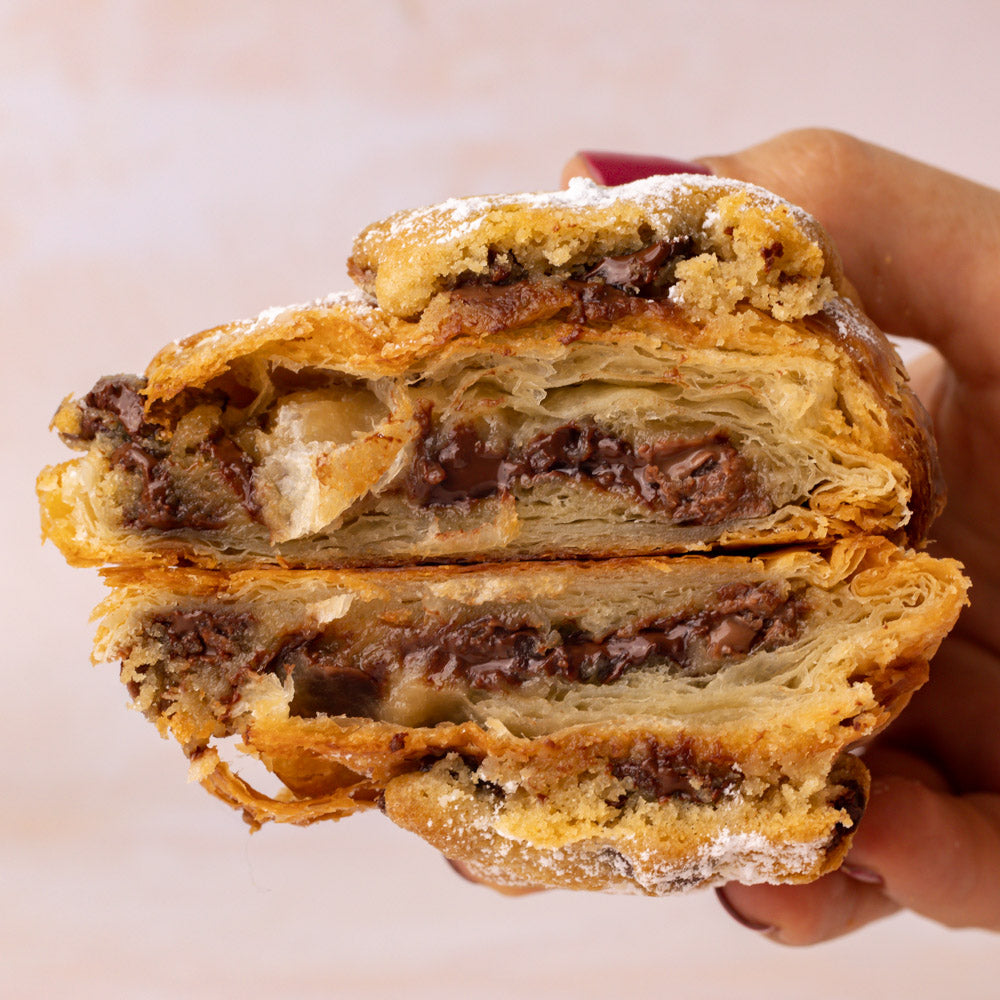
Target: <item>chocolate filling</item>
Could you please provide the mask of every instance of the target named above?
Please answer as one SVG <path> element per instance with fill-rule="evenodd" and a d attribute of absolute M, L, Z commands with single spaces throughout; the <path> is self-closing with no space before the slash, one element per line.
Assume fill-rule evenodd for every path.
<path fill-rule="evenodd" d="M 592 263 L 576 267 L 570 273 L 558 276 L 567 281 L 613 287 L 634 296 L 655 297 L 666 294 L 673 277 L 673 266 L 677 260 L 690 255 L 695 244 L 689 234 L 659 241 L 627 254 L 604 257 Z M 492 247 L 488 252 L 488 271 L 482 275 L 464 274 L 456 279 L 453 287 L 457 289 L 504 286 L 554 276 L 546 275 L 531 277 L 512 251 L 499 252 Z"/>
<path fill-rule="evenodd" d="M 262 510 L 257 498 L 253 480 L 253 463 L 249 456 L 228 436 L 220 428 L 216 429 L 200 447 L 202 454 L 208 455 L 216 464 L 223 479 L 235 493 L 243 507 L 253 520 L 260 521 Z"/>
<path fill-rule="evenodd" d="M 109 458 L 110 465 L 137 474 L 141 488 L 134 502 L 123 513 L 123 521 L 127 526 L 143 530 L 167 531 L 180 529 L 215 530 L 225 526 L 224 520 L 206 508 L 203 502 L 184 496 L 178 485 L 181 474 L 179 464 L 169 456 L 169 447 L 157 425 L 145 421 L 145 381 L 132 375 L 101 378 L 84 398 L 80 407 L 80 433 L 71 437 L 78 441 L 92 441 L 100 434 L 114 446 Z M 208 459 L 252 519 L 260 521 L 261 509 L 254 489 L 252 460 L 221 427 L 216 427 L 197 450 Z"/>
<path fill-rule="evenodd" d="M 673 798 L 713 805 L 740 783 L 741 774 L 733 765 L 696 760 L 689 748 L 663 745 L 650 737 L 636 744 L 629 757 L 610 763 L 611 774 L 631 787 L 639 795 L 646 800 L 662 802 Z M 621 808 L 627 801 L 628 795 L 610 804 Z"/>
<path fill-rule="evenodd" d="M 867 797 L 864 790 L 856 780 L 848 780 L 843 783 L 843 789 L 832 804 L 834 808 L 845 810 L 848 814 L 850 821 L 850 827 L 841 822 L 837 823 L 827 847 L 828 852 L 835 850 L 847 836 L 854 833 L 866 807 Z"/>
<path fill-rule="evenodd" d="M 382 623 L 375 640 L 361 640 L 342 622 L 320 629 L 302 629 L 287 635 L 267 652 L 258 651 L 254 643 L 252 614 L 223 608 L 180 610 L 153 615 L 144 631 L 162 647 L 164 659 L 206 665 L 233 682 L 240 674 L 269 673 L 293 680 L 292 716 L 311 717 L 321 714 L 377 718 L 392 675 L 419 676 L 434 688 L 493 692 L 514 690 L 535 679 L 545 678 L 565 683 L 599 685 L 614 683 L 633 670 L 655 668 L 689 676 L 714 673 L 730 658 L 788 645 L 797 638 L 808 606 L 802 598 L 766 583 L 724 585 L 717 591 L 709 607 L 643 620 L 597 636 L 568 621 L 546 630 L 526 620 L 487 614 L 460 623 L 430 617 L 411 625 Z"/>
<path fill-rule="evenodd" d="M 665 297 L 650 298 L 631 294 L 615 286 L 598 281 L 589 281 L 544 279 L 519 281 L 509 285 L 476 284 L 457 288 L 450 293 L 450 311 L 442 326 L 449 333 L 471 330 L 484 334 L 494 333 L 539 321 L 554 319 L 582 326 L 614 323 L 625 317 L 652 312 L 673 315 L 677 308 Z"/>
<path fill-rule="evenodd" d="M 152 617 L 146 631 L 161 642 L 168 657 L 194 660 L 217 668 L 237 658 L 245 644 L 254 619 L 250 613 L 219 609 L 195 609 L 164 612 Z"/>
<path fill-rule="evenodd" d="M 512 254 L 489 253 L 489 271 L 483 275 L 462 275 L 449 291 L 450 314 L 445 321 L 445 326 L 488 333 L 547 319 L 558 319 L 572 324 L 595 325 L 612 323 L 628 316 L 650 312 L 675 313 L 667 295 L 673 283 L 676 263 L 695 252 L 694 242 L 689 235 L 654 243 L 629 254 L 606 257 L 562 275 L 529 275 Z"/>
<path fill-rule="evenodd" d="M 255 619 L 252 613 L 220 608 L 193 608 L 167 611 L 153 615 L 145 624 L 143 630 L 147 641 L 153 640 L 162 647 L 165 657 L 211 668 L 213 683 L 216 687 L 212 695 L 213 700 L 225 709 L 239 698 L 239 683 L 246 669 L 243 665 L 249 648 Z M 163 697 L 164 690 L 178 687 L 176 679 L 168 683 L 160 670 L 155 672 L 160 674 L 156 684 L 159 694 L 155 709 L 158 714 L 164 712 L 167 704 Z M 136 699 L 140 692 L 140 683 L 131 679 L 127 685 L 131 696 Z M 142 667 L 134 672 L 142 678 L 150 671 L 150 667 Z"/>
<path fill-rule="evenodd" d="M 784 646 L 797 638 L 807 605 L 796 595 L 783 596 L 776 587 L 760 583 L 727 585 L 719 589 L 711 607 L 670 616 L 655 617 L 597 637 L 569 621 L 547 631 L 524 620 L 507 620 L 488 614 L 465 622 L 428 621 L 415 625 L 386 625 L 378 641 L 360 645 L 334 625 L 322 632 L 300 631 L 286 637 L 280 650 L 259 669 L 293 679 L 295 691 L 291 714 L 311 717 L 319 714 L 376 717 L 390 676 L 395 670 L 422 677 L 435 688 L 457 687 L 479 691 L 510 691 L 541 677 L 574 684 L 599 685 L 614 683 L 633 670 L 665 666 L 670 672 L 692 675 L 716 672 L 728 658 Z"/>
<path fill-rule="evenodd" d="M 320 714 L 377 718 L 386 678 L 386 663 L 369 661 L 364 667 L 354 661 L 354 657 L 330 647 L 328 638 L 323 634 L 300 633 L 291 637 L 269 663 L 264 666 L 264 672 L 276 673 L 282 680 L 291 677 L 294 683 L 294 693 L 289 709 L 291 716 L 310 718 Z"/>
<path fill-rule="evenodd" d="M 648 619 L 597 637 L 569 621 L 546 631 L 523 620 L 506 621 L 493 614 L 460 623 L 427 620 L 413 625 L 381 624 L 379 640 L 365 644 L 345 625 L 291 633 L 269 652 L 260 651 L 254 614 L 224 607 L 179 609 L 152 614 L 144 627 L 145 636 L 161 646 L 163 657 L 159 671 L 175 660 L 166 674 L 160 672 L 158 711 L 165 711 L 164 692 L 180 687 L 187 667 L 208 667 L 195 684 L 209 683 L 213 701 L 225 713 L 239 698 L 241 683 L 252 674 L 271 673 L 294 684 L 291 715 L 306 718 L 321 715 L 377 718 L 392 674 L 423 677 L 432 687 L 493 691 L 512 690 L 539 676 L 571 683 L 601 685 L 615 682 L 632 670 L 654 668 L 676 673 L 709 673 L 722 668 L 728 658 L 759 650 L 773 650 L 796 639 L 808 608 L 804 599 L 768 583 L 744 583 L 721 586 L 707 608 Z M 712 804 L 740 783 L 741 775 L 730 763 L 699 760 L 684 746 L 665 746 L 651 738 L 636 745 L 627 756 L 607 763 L 611 772 L 627 789 L 613 805 L 621 809 L 632 794 L 654 802 L 674 798 Z M 390 750 L 405 750 L 405 735 L 395 734 Z M 134 679 L 129 686 L 134 698 L 140 691 Z M 853 818 L 858 807 L 845 798 Z"/>
<path fill-rule="evenodd" d="M 501 489 L 500 476 L 504 458 L 501 453 L 491 450 L 470 424 L 458 424 L 445 434 L 434 431 L 431 418 L 431 407 L 427 403 L 417 411 L 420 433 L 412 462 L 405 481 L 406 493 L 411 502 L 419 506 L 444 506 L 454 504 L 468 504 L 472 501 L 493 495 Z"/>
<path fill-rule="evenodd" d="M 225 522 L 204 509 L 202 505 L 186 501 L 176 489 L 172 462 L 168 459 L 159 459 L 135 442 L 122 445 L 111 454 L 110 464 L 138 474 L 141 481 L 141 489 L 137 498 L 123 513 L 123 521 L 128 526 L 143 530 L 151 529 L 165 531 L 186 528 L 201 530 L 213 530 L 223 527 Z"/>
<path fill-rule="evenodd" d="M 101 378 L 84 398 L 81 407 L 81 427 L 77 440 L 91 441 L 101 432 L 121 441 L 129 440 L 139 437 L 152 437 L 156 429 L 145 421 L 143 389 L 146 381 L 135 376 L 120 375 Z"/>
<path fill-rule="evenodd" d="M 735 448 L 725 433 L 718 432 L 691 439 L 666 438 L 638 447 L 593 424 L 568 423 L 507 451 L 491 448 L 470 424 L 457 424 L 446 430 L 433 428 L 429 406 L 420 411 L 421 433 L 413 462 L 404 485 L 410 502 L 425 507 L 468 505 L 474 500 L 529 487 L 533 481 L 562 477 L 622 494 L 655 510 L 666 512 L 674 523 L 713 525 L 731 518 L 767 516 L 774 508 L 748 461 Z"/>
<path fill-rule="evenodd" d="M 689 235 L 655 243 L 631 254 L 605 258 L 596 265 L 586 270 L 584 279 L 590 281 L 598 279 L 609 285 L 620 289 L 630 294 L 645 297 L 652 297 L 666 292 L 673 269 L 666 266 L 689 254 L 694 244 Z"/>

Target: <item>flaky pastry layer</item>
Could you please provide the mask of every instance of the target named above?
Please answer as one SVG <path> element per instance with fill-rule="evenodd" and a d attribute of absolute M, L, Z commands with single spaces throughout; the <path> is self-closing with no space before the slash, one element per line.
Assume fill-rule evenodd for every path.
<path fill-rule="evenodd" d="M 559 810 L 589 809 L 620 832 L 652 821 L 662 837 L 660 862 L 706 845 L 756 809 L 771 817 L 760 836 L 813 844 L 810 865 L 827 864 L 852 822 L 835 802 L 845 791 L 831 775 L 847 748 L 887 724 L 926 676 L 926 664 L 964 603 L 965 582 L 955 564 L 899 550 L 882 538 L 840 542 L 825 557 L 796 549 L 751 559 L 726 556 L 384 571 L 195 573 L 114 571 L 96 649 L 98 659 L 118 659 L 138 707 L 178 739 L 208 789 L 241 809 L 254 826 L 268 820 L 310 822 L 381 802 L 406 827 L 433 780 L 457 782 L 458 799 L 433 792 L 442 807 L 467 795 L 467 808 L 489 808 L 491 836 L 520 838 L 519 852 L 555 849 L 540 832 Z M 230 735 L 282 779 L 288 791 L 276 797 L 258 793 L 220 761 L 216 743 Z M 593 825 L 579 843 L 589 859 L 604 836 Z"/>
<path fill-rule="evenodd" d="M 660 553 L 828 540 L 855 532 L 884 533 L 920 542 L 942 499 L 934 445 L 893 351 L 857 309 L 840 299 L 810 318 L 787 324 L 753 308 L 699 321 L 664 302 L 629 300 L 617 321 L 581 325 L 563 313 L 563 291 L 547 287 L 520 304 L 519 327 L 496 330 L 478 309 L 452 303 L 448 332 L 430 316 L 413 325 L 390 319 L 357 302 L 339 301 L 259 318 L 253 325 L 215 330 L 154 360 L 146 380 L 109 379 L 61 409 L 54 422 L 69 445 L 86 449 L 85 457 L 45 471 L 39 479 L 44 531 L 78 564 L 189 561 L 205 565 L 333 566 Z"/>

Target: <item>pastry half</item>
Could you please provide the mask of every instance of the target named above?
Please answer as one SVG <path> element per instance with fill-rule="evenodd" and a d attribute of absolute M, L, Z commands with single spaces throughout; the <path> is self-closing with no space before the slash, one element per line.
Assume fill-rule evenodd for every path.
<path fill-rule="evenodd" d="M 964 604 L 965 582 L 956 563 L 898 549 L 883 538 L 840 541 L 822 554 L 793 549 L 757 557 L 705 556 L 360 571 L 110 571 L 95 656 L 118 663 L 137 707 L 178 740 L 206 788 L 242 810 L 253 827 L 269 820 L 307 823 L 374 806 L 492 881 L 660 892 L 718 880 L 791 881 L 813 879 L 839 862 L 863 807 L 868 779 L 850 748 L 891 721 L 926 676 L 926 664 Z M 256 790 L 219 758 L 219 744 L 229 736 L 280 778 L 285 790 L 274 796 Z"/>
<path fill-rule="evenodd" d="M 582 184 L 551 195 L 462 200 L 392 218 L 362 233 L 351 260 L 352 273 L 372 297 L 340 296 L 214 329 L 161 351 L 144 377 L 112 376 L 61 407 L 53 426 L 83 457 L 45 471 L 39 481 L 44 530 L 75 563 L 327 567 L 656 554 L 803 543 L 822 545 L 852 533 L 878 533 L 916 545 L 941 506 L 942 493 L 933 441 L 893 349 L 850 300 L 835 254 L 814 221 L 771 196 L 737 182 L 662 178 L 608 190 Z"/>

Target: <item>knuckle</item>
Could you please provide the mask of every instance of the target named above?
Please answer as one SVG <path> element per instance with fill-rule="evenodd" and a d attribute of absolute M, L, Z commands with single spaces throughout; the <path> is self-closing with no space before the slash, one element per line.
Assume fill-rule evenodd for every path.
<path fill-rule="evenodd" d="M 868 144 L 850 134 L 834 130 L 818 128 L 809 128 L 788 132 L 778 138 L 783 148 L 783 153 L 803 174 L 817 178 L 825 178 L 837 185 L 862 173 L 867 169 L 872 149 Z"/>

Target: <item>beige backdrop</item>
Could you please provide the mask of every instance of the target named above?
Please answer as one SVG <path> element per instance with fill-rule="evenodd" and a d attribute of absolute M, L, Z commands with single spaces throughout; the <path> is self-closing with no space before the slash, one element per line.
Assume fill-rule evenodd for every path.
<path fill-rule="evenodd" d="M 237 816 L 186 781 L 182 756 L 131 711 L 112 667 L 89 668 L 89 611 L 102 592 L 95 573 L 68 569 L 51 545 L 40 549 L 32 481 L 37 468 L 65 454 L 45 425 L 64 394 L 86 390 L 100 374 L 139 369 L 163 342 L 276 303 L 310 299 L 346 284 L 343 262 L 356 229 L 392 210 L 460 194 L 555 185 L 563 159 L 582 146 L 685 156 L 725 151 L 792 126 L 836 126 L 1000 187 L 998 108 L 1000 8 L 991 2 L 786 2 L 706 0 L 697 3 L 443 2 L 47 2 L 7 0 L 0 5 L 0 283 L 4 353 L 2 390 L 5 553 L 0 741 L 3 818 L 0 828 L 0 994 L 13 997 L 662 997 L 788 1000 L 835 997 L 994 997 L 999 939 L 979 932 L 951 932 L 906 914 L 808 952 L 783 950 L 734 925 L 708 893 L 658 900 L 553 893 L 513 901 L 461 883 L 429 848 L 374 815 L 312 829 L 270 828 L 251 838 Z"/>

